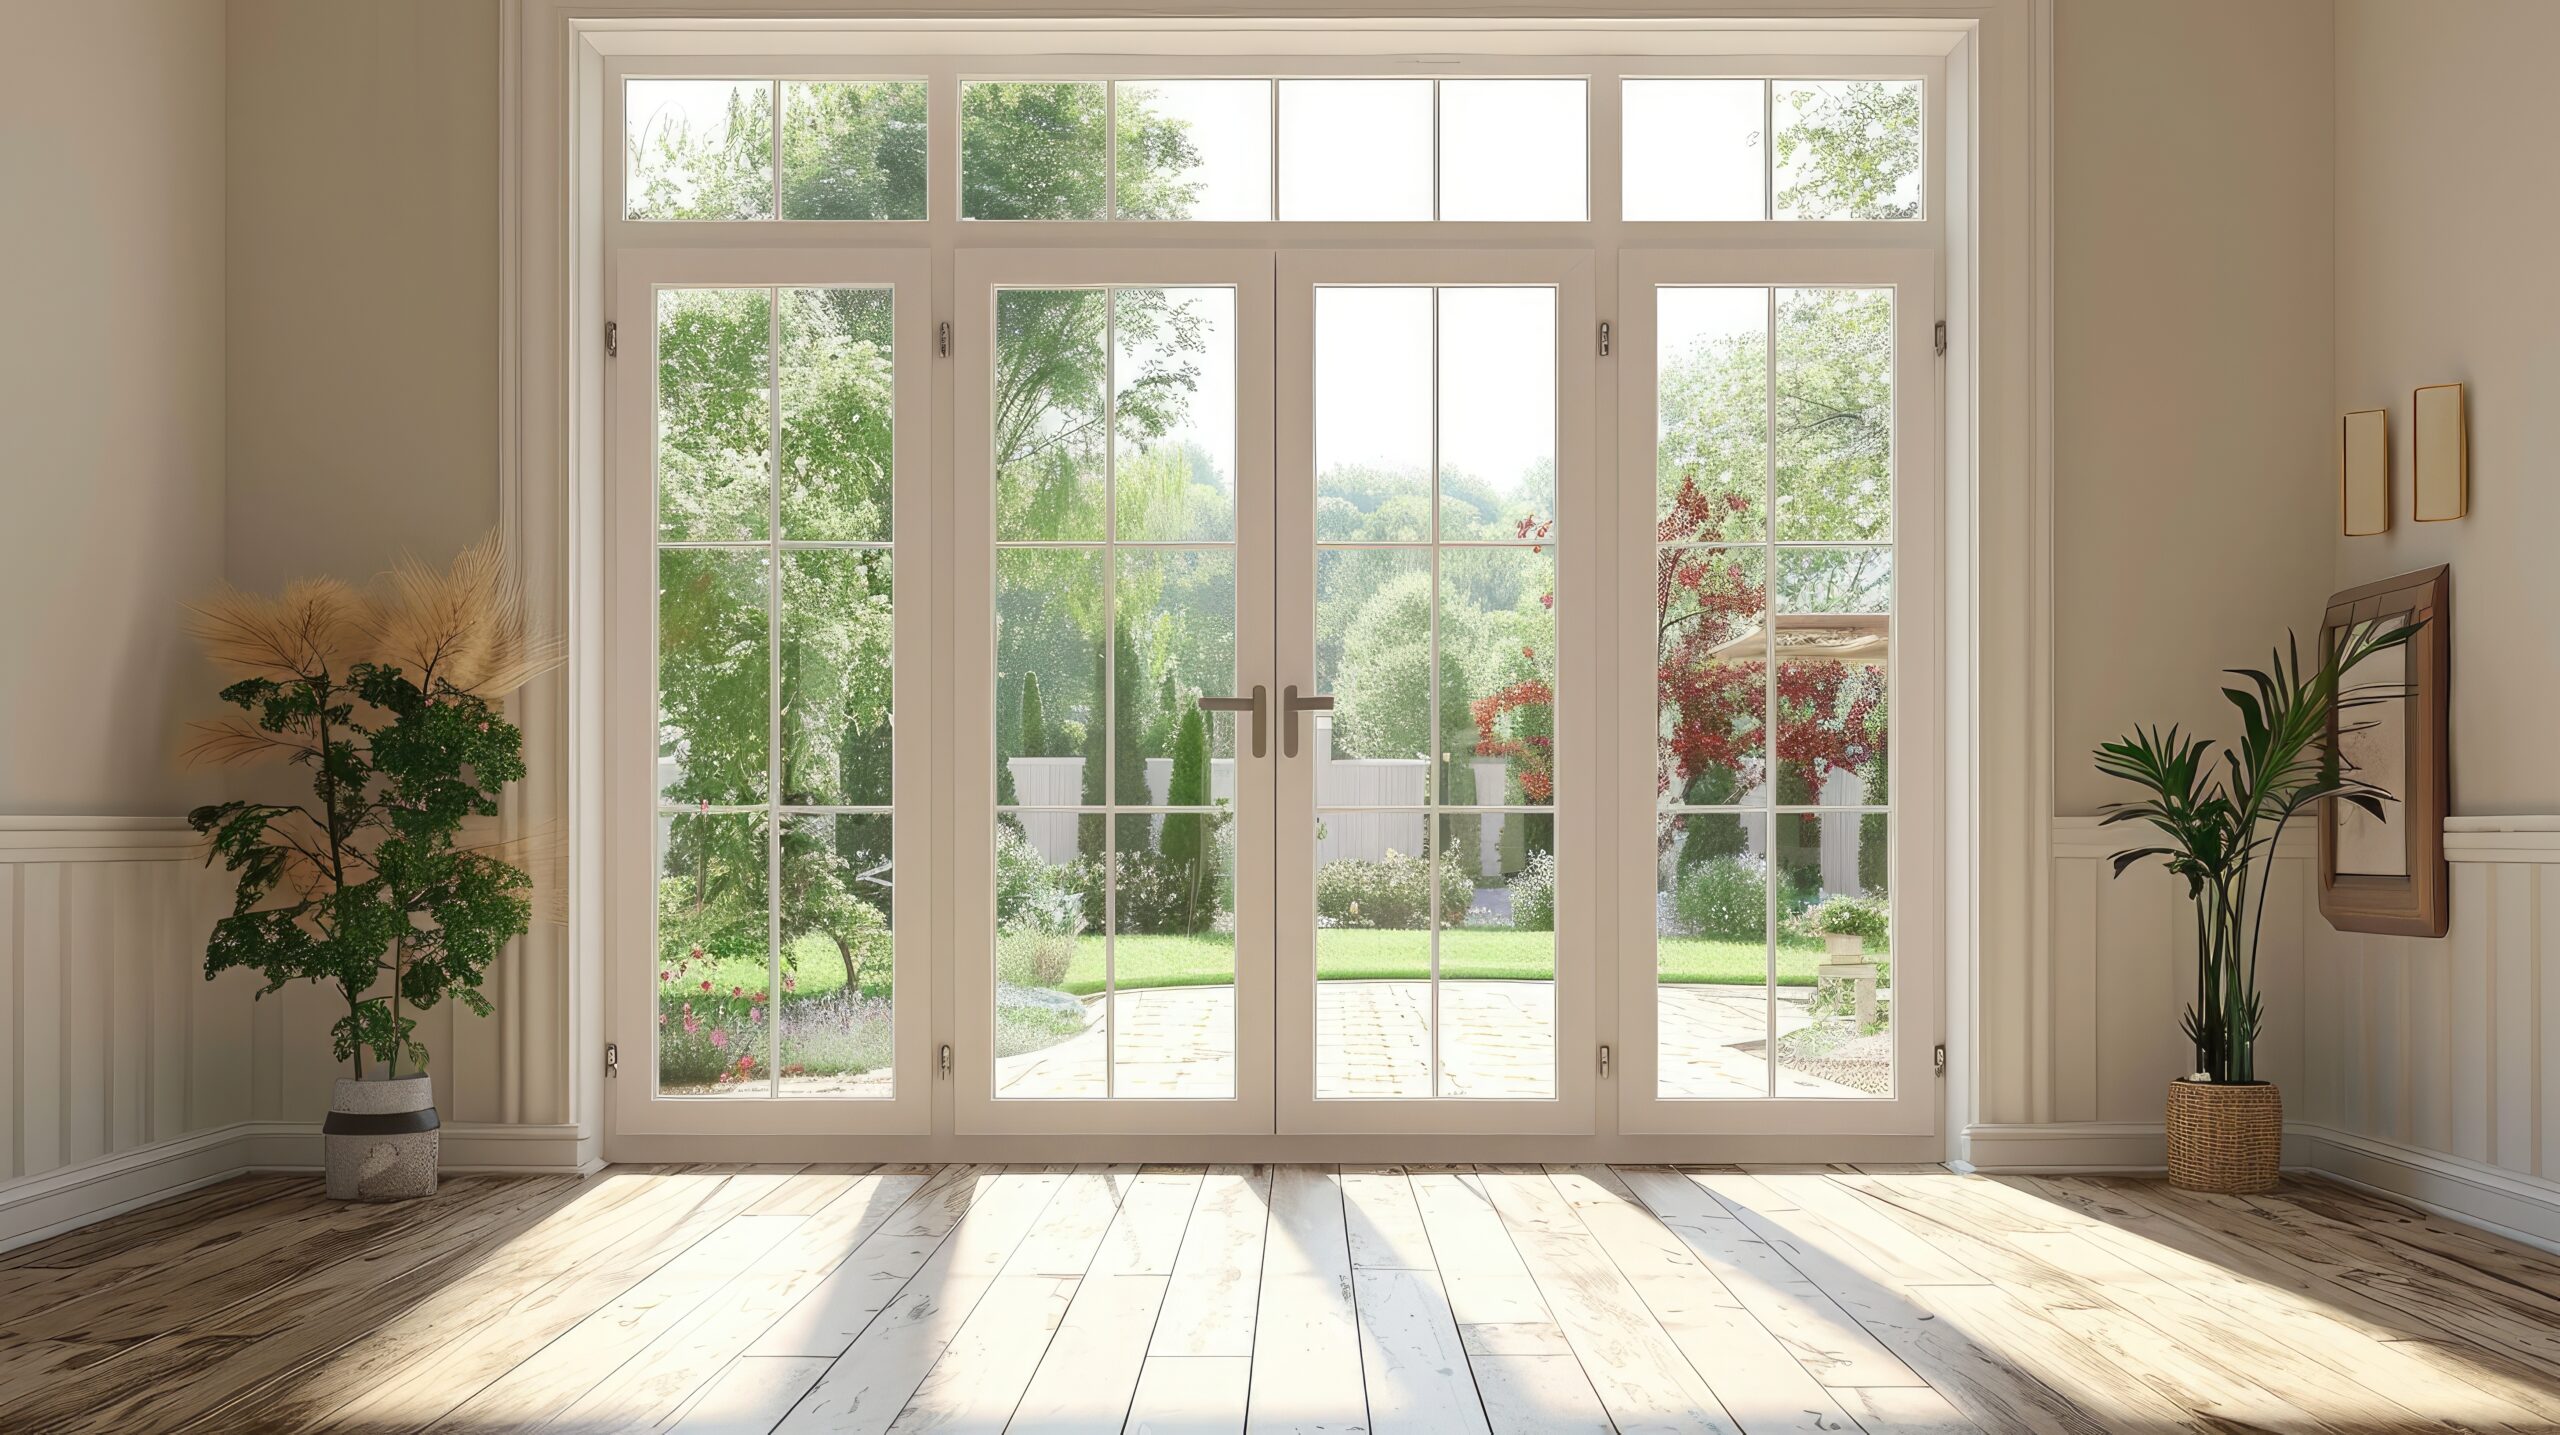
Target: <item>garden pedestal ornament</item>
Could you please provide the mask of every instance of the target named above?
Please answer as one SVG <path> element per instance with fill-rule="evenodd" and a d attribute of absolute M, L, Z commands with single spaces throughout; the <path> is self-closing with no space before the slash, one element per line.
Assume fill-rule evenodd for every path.
<path fill-rule="evenodd" d="M 323 1127 L 326 1190 L 331 1199 L 372 1202 L 404 1200 L 434 1195 L 441 1138 L 430 1078 L 423 1073 L 387 1079 L 336 1079 L 330 1110 Z"/>
<path fill-rule="evenodd" d="M 1859 934 L 1827 933 L 1825 939 L 1828 959 L 1816 967 L 1817 982 L 1825 986 L 1844 981 L 1852 985 L 1855 1024 L 1858 1031 L 1865 1032 L 1876 1023 L 1876 991 L 1879 972 L 1875 962 L 1864 959 L 1863 948 L 1864 938 Z"/>

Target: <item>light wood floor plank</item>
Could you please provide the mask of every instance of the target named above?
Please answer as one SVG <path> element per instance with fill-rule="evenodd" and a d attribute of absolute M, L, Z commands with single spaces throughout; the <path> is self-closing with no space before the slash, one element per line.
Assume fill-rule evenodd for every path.
<path fill-rule="evenodd" d="M 2108 1428 L 2074 1403 L 2069 1393 L 2053 1389 L 1960 1326 L 1937 1318 L 1933 1303 L 1941 1286 L 1923 1296 L 1897 1286 L 1862 1254 L 1860 1244 L 1840 1236 L 1819 1217 L 1751 1177 L 1734 1172 L 1698 1172 L 1691 1176 L 1784 1259 L 1793 1264 L 1908 1366 L 1921 1373 L 1969 1419 L 1987 1431 L 2067 1432 L 2071 1435 L 2106 1435 Z"/>
<path fill-rule="evenodd" d="M 1272 1176 L 1270 1167 L 1214 1167 L 1206 1175 L 1178 1256 L 1150 1351 L 1152 1356 L 1251 1356 Z"/>
<path fill-rule="evenodd" d="M 1246 1427 L 1251 1357 L 1151 1357 L 1146 1361 L 1125 1428 L 1128 1435 L 1237 1435 Z"/>
<path fill-rule="evenodd" d="M 1470 1356 L 1470 1363 L 1491 1435 L 1610 1435 L 1615 1429 L 1577 1359 L 1568 1354 Z"/>
<path fill-rule="evenodd" d="M 1354 1299 L 1345 1199 L 1338 1173 L 1321 1167 L 1287 1166 L 1275 1169 L 1256 1323 L 1248 1409 L 1248 1429 L 1257 1432 L 1294 1432 L 1298 1435 L 1348 1435 L 1371 1428 L 1368 1395 L 1363 1383 L 1361 1332 Z"/>
<path fill-rule="evenodd" d="M 1835 1431 L 1847 1428 L 1847 1417 L 1827 1391 L 1700 1261 L 1605 1167 L 1551 1169 L 1549 1174 L 1559 1193 L 1745 1435 Z"/>
<path fill-rule="evenodd" d="M 1621 1432 L 1732 1432 L 1735 1427 L 1708 1388 L 1543 1172 L 1490 1172 L 1480 1178 L 1606 1410 Z"/>
<path fill-rule="evenodd" d="M 569 1430 L 1154 1432 L 1776 1430 L 1887 1432 L 2544 1432 L 2560 1428 L 2560 1259 L 2339 1186 L 2301 1181 L 2252 1199 L 2199 1197 L 2133 1178 L 1964 1178 L 1929 1167 L 1654 1168 L 885 1168 L 785 1165 L 624 1167 L 590 1180 L 456 1176 L 435 1201 L 364 1209 L 325 1202 L 307 1177 L 228 1183 L 0 1258 L 0 1428 L 9 1431 Z"/>
<path fill-rule="evenodd" d="M 921 1388 L 1065 1179 L 1065 1172 L 1009 1170 L 977 1177 L 983 1192 L 889 1305 L 859 1335 L 776 1429 L 786 1432 L 833 1432 L 837 1435 L 882 1435 Z"/>
<path fill-rule="evenodd" d="M 1391 1268 L 1353 1272 L 1361 1367 L 1372 1428 L 1384 1435 L 1423 1431 L 1427 1435 L 1475 1435 L 1488 1429 L 1465 1349 L 1436 1272 Z"/>
<path fill-rule="evenodd" d="M 1797 1361 L 1827 1388 L 1925 1385 L 1925 1381 L 1764 1240 L 1696 1184 L 1667 1169 L 1621 1168 L 1618 1173 L 1633 1193 L 1705 1264 Z"/>
<path fill-rule="evenodd" d="M 926 1178 L 919 1175 L 849 1177 L 832 1200 L 797 1218 L 798 1224 L 695 1309 L 625 1359 L 613 1374 L 570 1407 L 559 1423 L 568 1429 L 635 1430 L 663 1428 L 701 1387 L 748 1348 L 907 1203 Z M 770 1200 L 752 1209 L 771 1211 Z"/>
<path fill-rule="evenodd" d="M 734 1359 L 683 1413 L 673 1428 L 678 1435 L 766 1435 L 817 1381 L 833 1361 L 818 1357 L 748 1357 Z"/>
<path fill-rule="evenodd" d="M 794 1355 L 833 1358 L 843 1353 L 936 1253 L 978 1197 L 994 1184 L 996 1172 L 983 1167 L 943 1166 L 878 1229 L 752 1343 L 746 1354 L 757 1356 Z"/>
<path fill-rule="evenodd" d="M 1118 1211 L 1017 1408 L 1016 1427 L 1050 1435 L 1112 1435 L 1127 1420 L 1178 1250 L 1203 1181 L 1201 1171 L 1149 1169 L 1131 1181 Z"/>

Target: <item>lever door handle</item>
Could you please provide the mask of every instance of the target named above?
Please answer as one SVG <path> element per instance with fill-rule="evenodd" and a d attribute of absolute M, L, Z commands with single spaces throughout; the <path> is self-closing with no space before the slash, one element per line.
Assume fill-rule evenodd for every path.
<path fill-rule="evenodd" d="M 1254 685 L 1250 697 L 1228 696 L 1202 696 L 1197 699 L 1197 707 L 1203 711 L 1251 712 L 1251 754 L 1258 759 L 1267 755 L 1268 689 L 1263 685 Z"/>
<path fill-rule="evenodd" d="M 1298 752 L 1298 715 L 1303 712 L 1330 711 L 1334 709 L 1335 697 L 1329 694 L 1320 694 L 1301 697 L 1295 684 L 1284 688 L 1284 716 L 1283 757 L 1295 757 Z"/>

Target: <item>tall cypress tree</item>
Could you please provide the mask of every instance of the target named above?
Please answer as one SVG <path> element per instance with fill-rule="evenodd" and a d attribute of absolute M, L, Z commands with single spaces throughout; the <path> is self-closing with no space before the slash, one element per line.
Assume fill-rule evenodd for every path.
<path fill-rule="evenodd" d="M 1185 932 L 1203 931 L 1206 906 L 1213 891 L 1208 870 L 1210 850 L 1208 827 L 1213 819 L 1202 813 L 1176 813 L 1165 816 L 1159 848 L 1185 890 Z M 1176 734 L 1168 790 L 1168 804 L 1183 807 L 1204 807 L 1210 804 L 1209 745 L 1206 726 L 1197 708 L 1181 713 Z"/>
<path fill-rule="evenodd" d="M 1035 758 L 1048 756 L 1048 730 L 1045 720 L 1037 672 L 1025 673 L 1021 692 L 1016 755 Z"/>

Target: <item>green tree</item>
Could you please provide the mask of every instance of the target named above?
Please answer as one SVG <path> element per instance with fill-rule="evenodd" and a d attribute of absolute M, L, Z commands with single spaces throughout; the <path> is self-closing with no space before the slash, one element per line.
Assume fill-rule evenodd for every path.
<path fill-rule="evenodd" d="M 1921 85 L 1911 81 L 1834 81 L 1799 85 L 1779 84 L 1786 118 L 1777 129 L 1774 157 L 1780 185 L 1775 199 L 1781 218 L 1908 219 L 1919 214 L 1918 180 L 1921 167 Z"/>
<path fill-rule="evenodd" d="M 1181 892 L 1184 904 L 1184 932 L 1203 931 L 1217 888 L 1210 864 L 1215 845 L 1211 832 L 1213 818 L 1203 813 L 1175 813 L 1164 816 L 1159 847 Z M 1202 714 L 1193 707 L 1182 712 L 1175 738 L 1167 799 L 1170 806 L 1205 807 L 1211 804 L 1209 740 Z"/>
<path fill-rule="evenodd" d="M 1037 671 L 1024 674 L 1021 692 L 1017 756 L 1039 758 L 1048 756 L 1048 729 L 1043 711 Z"/>
<path fill-rule="evenodd" d="M 1107 218 L 1110 185 L 1108 87 L 1098 82 L 1009 81 L 971 83 L 962 90 L 962 215 L 981 220 L 1081 220 Z M 1120 211 L 1132 217 L 1178 219 L 1187 216 L 1198 187 L 1179 178 L 1199 159 L 1185 124 L 1156 114 L 1132 96 L 1124 98 L 1119 127 L 1121 152 L 1129 160 L 1118 174 Z"/>
<path fill-rule="evenodd" d="M 785 82 L 782 121 L 782 217 L 793 219 L 860 220 L 926 219 L 927 215 L 927 86 L 920 82 L 856 82 Z"/>

